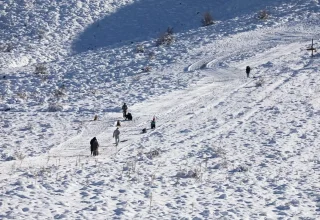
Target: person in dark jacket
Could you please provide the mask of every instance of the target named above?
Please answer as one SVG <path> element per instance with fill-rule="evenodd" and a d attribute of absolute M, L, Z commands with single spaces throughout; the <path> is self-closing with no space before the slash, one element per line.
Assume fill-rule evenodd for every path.
<path fill-rule="evenodd" d="M 250 66 L 247 66 L 246 69 L 247 78 L 249 78 L 250 70 L 251 70 Z"/>
<path fill-rule="evenodd" d="M 126 118 L 128 108 L 125 102 L 122 107 L 123 113 L 123 118 Z"/>
<path fill-rule="evenodd" d="M 91 155 L 93 155 L 93 143 L 96 139 L 96 137 L 92 138 L 90 141 L 90 145 Z"/>
<path fill-rule="evenodd" d="M 132 121 L 132 114 L 130 113 L 128 113 L 125 118 L 129 120 L 130 121 Z"/>
<path fill-rule="evenodd" d="M 99 145 L 97 140 L 95 136 L 90 142 L 91 154 L 93 156 L 98 156 L 98 149 Z"/>
<path fill-rule="evenodd" d="M 155 119 L 154 117 L 153 120 L 151 122 L 151 129 L 155 129 L 156 126 Z"/>

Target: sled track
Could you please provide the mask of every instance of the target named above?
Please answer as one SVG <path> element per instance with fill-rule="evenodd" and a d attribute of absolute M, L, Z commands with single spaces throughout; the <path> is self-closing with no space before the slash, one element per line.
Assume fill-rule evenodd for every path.
<path fill-rule="evenodd" d="M 250 46 L 249 44 L 248 47 L 241 47 L 246 43 L 240 44 L 236 42 L 232 42 L 228 39 L 219 40 L 218 47 L 214 45 L 212 46 L 211 50 L 214 55 L 210 54 L 208 58 L 205 58 L 195 62 L 187 67 L 187 71 L 194 71 L 200 69 L 208 68 L 212 68 L 219 65 L 222 60 L 226 63 L 232 62 L 234 58 L 244 54 L 249 51 L 252 57 L 253 56 L 266 53 L 266 49 L 272 51 L 272 45 L 283 45 L 285 47 L 291 43 L 304 42 L 308 43 L 311 37 L 307 37 L 311 31 L 309 27 L 297 26 L 297 32 L 288 32 L 285 34 L 279 30 L 273 30 L 273 28 L 268 29 L 264 30 L 257 30 L 254 32 L 262 32 L 258 34 L 257 33 L 253 34 L 249 32 L 247 33 L 241 33 L 231 37 L 234 38 L 238 38 L 238 41 L 246 42 L 250 42 Z M 222 51 L 220 44 L 225 45 Z M 276 29 L 280 29 L 283 27 L 279 27 Z M 259 39 L 256 37 L 259 36 Z M 315 32 L 314 30 L 311 32 Z"/>

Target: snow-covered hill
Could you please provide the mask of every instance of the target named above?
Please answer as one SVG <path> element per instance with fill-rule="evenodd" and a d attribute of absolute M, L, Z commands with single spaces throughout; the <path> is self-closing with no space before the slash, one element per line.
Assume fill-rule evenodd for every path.
<path fill-rule="evenodd" d="M 169 0 L 89 1 L 7 0 L 0 2 L 1 69 L 0 78 L 0 219 L 316 219 L 320 218 L 319 141 L 320 109 L 319 54 L 312 58 L 307 50 L 313 38 L 315 48 L 320 47 L 319 1 L 290 1 L 286 0 L 268 1 L 239 0 L 221 1 L 175 1 Z M 171 45 L 157 47 L 155 41 L 168 27 L 174 27 L 174 41 Z M 96 136 L 100 144 L 100 156 L 90 158 L 89 141 Z M 121 120 L 121 144 L 114 147 L 112 135 L 117 120 Z M 134 121 L 122 121 L 121 104 L 127 102 Z M 201 28 L 202 15 L 208 11 L 214 16 L 215 24 Z M 142 135 L 142 128 L 150 128 L 150 121 L 155 115 L 158 127 Z M 256 19 L 259 10 L 265 10 L 270 14 L 267 20 Z M 246 78 L 244 68 L 248 65 L 252 67 L 251 78 Z M 44 74 L 36 74 L 36 68 L 43 67 Z M 137 52 L 137 48 L 143 48 L 143 52 Z M 93 121 L 95 114 L 99 120 Z"/>

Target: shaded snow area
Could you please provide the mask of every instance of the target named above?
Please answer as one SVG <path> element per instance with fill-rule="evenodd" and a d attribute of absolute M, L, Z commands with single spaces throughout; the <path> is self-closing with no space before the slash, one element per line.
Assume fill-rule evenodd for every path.
<path fill-rule="evenodd" d="M 311 38 L 318 51 L 320 44 L 320 6 L 318 0 L 219 0 L 215 1 L 132 0 L 77 0 L 60 1 L 38 0 L 2 0 L 0 6 L 0 219 L 225 219 L 320 219 L 320 56 L 317 50 L 311 58 Z M 170 44 L 157 46 L 158 39 L 169 28 L 173 28 Z M 90 156 L 90 141 L 94 136 L 99 142 L 99 156 Z M 214 24 L 202 27 L 201 19 L 206 11 L 212 15 Z M 124 101 L 133 117 L 132 121 L 123 119 L 121 107 Z M 113 135 L 118 119 L 120 123 L 120 143 L 116 147 Z M 154 117 L 157 127 L 152 131 L 149 124 Z M 263 10 L 269 15 L 266 19 L 258 19 Z M 250 77 L 246 77 L 246 65 L 251 67 Z"/>

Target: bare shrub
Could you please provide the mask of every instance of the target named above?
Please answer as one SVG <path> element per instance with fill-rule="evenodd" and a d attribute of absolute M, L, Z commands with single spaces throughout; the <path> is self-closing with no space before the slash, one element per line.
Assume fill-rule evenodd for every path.
<path fill-rule="evenodd" d="M 153 52 L 149 52 L 148 57 L 150 60 L 154 59 L 155 57 L 155 53 Z"/>
<path fill-rule="evenodd" d="M 161 35 L 157 41 L 156 44 L 156 46 L 167 45 L 169 45 L 173 43 L 174 41 L 174 39 L 172 35 L 168 35 L 166 32 L 165 34 Z"/>
<path fill-rule="evenodd" d="M 219 146 L 218 147 L 214 146 L 213 149 L 213 150 L 215 153 L 217 157 L 222 157 L 222 158 L 226 156 L 226 150 L 223 148 Z"/>
<path fill-rule="evenodd" d="M 39 75 L 42 83 L 46 82 L 48 79 L 48 75 L 46 74 L 41 74 Z"/>
<path fill-rule="evenodd" d="M 213 19 L 210 13 L 209 12 L 205 12 L 203 16 L 202 22 L 203 26 L 208 26 L 214 24 Z"/>
<path fill-rule="evenodd" d="M 173 32 L 173 28 L 168 27 L 166 32 L 161 35 L 160 36 L 156 42 L 156 46 L 167 45 L 169 45 L 173 43 L 174 41 Z"/>
<path fill-rule="evenodd" d="M 15 154 L 15 158 L 19 160 L 20 162 L 20 167 L 21 165 L 23 160 L 26 156 L 22 153 L 20 151 L 16 151 Z"/>
<path fill-rule="evenodd" d="M 234 169 L 234 172 L 247 172 L 249 170 L 248 167 L 241 165 L 238 166 L 238 167 Z"/>
<path fill-rule="evenodd" d="M 202 174 L 201 175 L 201 170 L 199 169 L 195 169 L 191 171 L 189 171 L 189 175 L 193 178 L 198 179 L 200 179 Z"/>
<path fill-rule="evenodd" d="M 257 16 L 258 18 L 258 19 L 262 20 L 266 20 L 269 16 L 268 12 L 266 10 L 263 10 L 259 11 Z"/>
<path fill-rule="evenodd" d="M 55 103 L 51 103 L 50 105 L 49 103 L 48 110 L 49 112 L 53 112 L 62 111 L 63 110 L 63 106 L 61 104 Z"/>
<path fill-rule="evenodd" d="M 147 153 L 147 158 L 152 159 L 155 157 L 159 156 L 161 151 L 158 149 L 154 149 L 156 150 L 151 150 L 151 151 Z"/>
<path fill-rule="evenodd" d="M 47 67 L 43 64 L 38 64 L 35 68 L 35 74 L 41 74 L 39 75 L 47 74 Z"/>
<path fill-rule="evenodd" d="M 173 27 L 168 27 L 166 33 L 170 34 L 168 35 L 173 35 Z"/>
<path fill-rule="evenodd" d="M 142 45 L 137 45 L 136 52 L 139 53 L 144 53 L 145 51 L 144 46 Z"/>
<path fill-rule="evenodd" d="M 10 52 L 14 49 L 13 48 L 12 44 L 8 44 L 6 49 L 5 52 Z"/>
<path fill-rule="evenodd" d="M 54 96 L 59 99 L 60 98 L 64 96 L 65 96 L 65 94 L 63 90 L 61 89 L 56 89 L 54 92 Z"/>
<path fill-rule="evenodd" d="M 199 168 L 198 170 L 197 168 L 193 170 L 186 170 L 184 169 L 179 171 L 176 175 L 176 177 L 181 178 L 191 178 L 200 179 L 202 175 L 201 173 L 201 169 Z"/>
<path fill-rule="evenodd" d="M 39 39 L 44 39 L 46 35 L 46 31 L 41 29 L 38 30 L 38 35 Z"/>
<path fill-rule="evenodd" d="M 8 44 L 4 44 L 0 45 L 0 51 L 5 52 L 11 52 L 13 49 L 13 47 L 11 43 L 6 43 Z"/>
<path fill-rule="evenodd" d="M 141 69 L 143 72 L 149 72 L 153 69 L 149 66 L 147 66 Z"/>
<path fill-rule="evenodd" d="M 263 78 L 259 78 L 255 83 L 256 88 L 257 87 L 259 87 L 263 86 L 264 82 L 264 79 Z"/>
<path fill-rule="evenodd" d="M 17 95 L 20 99 L 26 100 L 27 98 L 27 94 L 24 92 L 18 92 Z"/>

